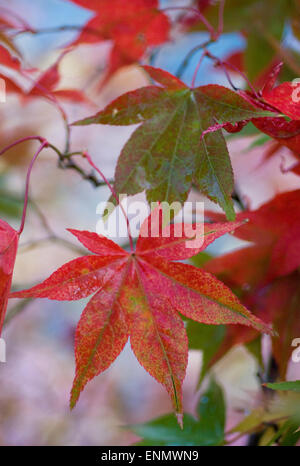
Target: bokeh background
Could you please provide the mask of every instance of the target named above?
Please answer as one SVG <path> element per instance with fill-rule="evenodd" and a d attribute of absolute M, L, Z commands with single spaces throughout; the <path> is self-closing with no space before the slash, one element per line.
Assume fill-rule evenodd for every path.
<path fill-rule="evenodd" d="M 130 424 L 146 421 L 172 409 L 169 400 L 163 388 L 140 367 L 128 345 L 112 366 L 104 373 L 89 383 L 76 408 L 70 413 L 68 406 L 70 389 L 74 373 L 73 342 L 75 327 L 86 301 L 65 303 L 45 300 L 23 301 L 12 300 L 9 305 L 8 316 L 3 335 L 7 343 L 7 362 L 0 365 L 0 445 L 128 445 L 138 439 L 125 427 Z M 28 287 L 40 281 L 65 262 L 78 256 L 75 243 L 65 228 L 74 228 L 95 231 L 99 216 L 96 212 L 97 203 L 108 199 L 108 189 L 104 187 L 96 189 L 74 172 L 58 169 L 56 155 L 50 151 L 44 151 L 33 171 L 30 196 L 32 202 L 16 263 L 13 285 L 14 289 Z M 121 69 L 99 93 L 97 85 L 104 71 L 111 44 L 107 42 L 98 45 L 83 45 L 66 56 L 61 65 L 61 87 L 73 87 L 87 91 L 91 105 L 64 105 L 71 122 L 94 112 L 124 92 L 147 84 L 147 78 L 134 66 Z M 292 174 L 282 174 L 280 170 L 281 157 L 272 158 L 266 165 L 261 165 L 261 148 L 244 151 L 252 141 L 248 138 L 238 138 L 230 142 L 233 167 L 240 192 L 254 208 L 281 191 L 299 188 L 299 178 Z M 1 147 L 23 136 L 39 134 L 63 148 L 65 133 L 58 110 L 42 98 L 24 105 L 16 96 L 8 96 L 7 103 L 0 103 L 0 123 Z M 228 427 L 232 426 L 259 401 L 259 397 L 256 362 L 244 348 L 234 348 L 213 370 L 225 389 L 228 408 Z M 121 149 L 134 127 L 91 126 L 72 128 L 72 150 L 87 148 L 108 178 L 112 178 L 117 158 Z M 37 143 L 27 143 L 7 153 L 0 163 L 0 199 L 1 217 L 18 226 L 26 168 Z M 7 8 L 25 17 L 28 23 L 37 28 L 84 24 L 92 13 L 63 0 L 0 0 L 0 8 Z M 70 31 L 53 34 L 20 34 L 15 41 L 28 67 L 48 68 L 58 56 L 57 48 L 66 45 L 78 34 Z M 183 56 L 206 37 L 204 33 L 195 33 L 187 37 L 176 37 L 158 51 L 153 60 L 153 64 L 174 73 Z M 201 366 L 201 352 L 190 351 L 187 375 L 184 384 L 184 405 L 187 412 L 193 413 L 199 396 L 196 386 Z M 210 49 L 220 57 L 243 49 L 244 43 L 239 36 L 229 34 Z M 216 71 L 208 61 L 204 61 L 197 78 L 197 84 L 212 83 L 228 84 L 222 73 Z M 215 242 L 209 249 L 213 255 L 239 247 L 241 243 L 231 237 L 225 237 Z M 195 56 L 182 79 L 189 84 L 199 57 Z M 300 366 L 292 363 L 288 373 L 295 378 L 300 375 Z M 162 5 L 185 5 L 189 1 L 161 1 Z M 192 192 L 191 200 L 202 199 Z M 235 76 L 237 85 L 242 85 L 240 78 Z M 266 349 L 270 343 L 266 337 L 264 344 Z M 56 240 L 47 239 L 55 234 Z"/>

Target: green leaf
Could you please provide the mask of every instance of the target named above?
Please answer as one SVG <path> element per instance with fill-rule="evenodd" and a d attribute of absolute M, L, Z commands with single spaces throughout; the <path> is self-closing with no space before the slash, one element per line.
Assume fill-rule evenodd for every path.
<path fill-rule="evenodd" d="M 174 415 L 170 414 L 160 417 L 144 424 L 134 425 L 129 427 L 133 432 L 143 438 L 137 445 L 151 446 L 155 445 L 176 446 L 200 446 L 219 445 L 223 443 L 224 437 L 225 415 L 225 404 L 222 390 L 216 382 L 212 381 L 208 389 L 200 399 L 197 409 L 199 420 L 186 413 L 183 418 L 183 429 L 180 428 Z"/>
<path fill-rule="evenodd" d="M 207 262 L 213 258 L 213 256 L 207 252 L 205 251 L 201 251 L 201 252 L 191 258 L 190 259 L 191 264 L 197 267 L 202 268 L 206 263 Z"/>
<path fill-rule="evenodd" d="M 224 338 L 226 331 L 226 327 L 223 325 L 213 325 L 201 324 L 191 320 L 188 320 L 186 328 L 189 344 L 189 349 L 202 350 L 202 364 L 199 382 L 200 384 L 207 372 L 208 367 L 211 360 L 218 350 Z"/>
<path fill-rule="evenodd" d="M 197 407 L 197 411 L 199 416 L 199 430 L 203 432 L 203 437 L 207 437 L 207 442 L 213 441 L 213 444 L 219 444 L 223 442 L 226 416 L 225 402 L 223 392 L 220 386 L 213 380 L 212 380 L 208 389 L 202 396 Z"/>
<path fill-rule="evenodd" d="M 273 42 L 276 41 L 280 44 L 284 29 L 286 19 L 289 13 L 289 3 L 285 0 L 278 0 L 275 2 L 272 0 L 265 0 L 262 2 L 257 2 L 252 6 L 250 14 L 251 18 L 247 25 L 248 35 L 247 45 L 244 57 L 246 73 L 250 81 L 254 81 L 269 66 L 276 56 L 276 49 L 274 49 Z"/>
<path fill-rule="evenodd" d="M 262 355 L 262 340 L 260 336 L 258 336 L 258 337 L 251 341 L 245 344 L 245 346 L 248 351 L 255 359 L 260 367 L 263 368 L 264 366 Z"/>
<path fill-rule="evenodd" d="M 116 167 L 114 189 L 117 194 L 133 195 L 146 189 L 148 202 L 165 201 L 171 203 L 177 201 L 184 203 L 193 184 L 204 194 L 221 206 L 229 220 L 234 220 L 235 216 L 231 195 L 234 185 L 232 168 L 225 140 L 221 130 L 204 133 L 210 128 L 225 122 L 235 123 L 239 121 L 269 114 L 258 110 L 237 93 L 219 85 L 209 85 L 191 89 L 172 75 L 162 70 L 146 66 L 144 70 L 163 87 L 148 86 L 123 95 L 95 115 L 75 123 L 76 125 L 99 124 L 122 125 L 142 123 L 134 132 L 122 150 Z M 109 200 L 114 203 L 114 199 Z"/>
<path fill-rule="evenodd" d="M 274 383 L 267 383 L 263 385 L 273 390 L 287 391 L 300 392 L 300 380 L 295 380 L 297 381 L 293 381 Z"/>
<path fill-rule="evenodd" d="M 254 81 L 259 75 L 262 71 L 266 69 L 275 55 L 275 52 L 266 40 L 254 30 L 248 37 L 247 46 L 244 56 L 244 61 L 245 67 L 247 71 L 247 75 L 250 81 Z"/>
<path fill-rule="evenodd" d="M 300 439 L 300 433 L 299 424 L 297 424 L 291 420 L 287 420 L 285 424 L 286 430 L 282 436 L 280 442 L 280 446 L 294 446 Z"/>
<path fill-rule="evenodd" d="M 143 438 L 142 445 L 179 445 L 183 446 L 192 445 L 199 445 L 197 433 L 197 421 L 192 416 L 185 414 L 183 418 L 183 431 L 179 426 L 174 414 L 168 414 L 144 424 L 129 426 L 133 432 Z"/>

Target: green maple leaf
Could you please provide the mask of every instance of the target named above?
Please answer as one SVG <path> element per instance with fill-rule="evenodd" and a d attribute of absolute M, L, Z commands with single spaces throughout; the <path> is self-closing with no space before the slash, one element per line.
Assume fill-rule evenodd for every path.
<path fill-rule="evenodd" d="M 144 65 L 144 69 L 160 86 L 147 86 L 122 95 L 101 111 L 92 117 L 76 122 L 75 125 L 101 124 L 118 125 L 128 125 L 142 123 L 134 132 L 122 150 L 116 167 L 114 188 L 117 194 L 133 195 L 146 190 L 148 202 L 165 201 L 171 203 L 177 201 L 184 203 L 193 184 L 204 194 L 223 208 L 229 220 L 233 220 L 235 216 L 231 195 L 234 186 L 233 173 L 226 143 L 221 130 L 205 133 L 209 128 L 226 122 L 233 123 L 259 116 L 265 116 L 266 112 L 261 112 L 236 93 L 227 88 L 217 85 L 208 85 L 192 89 L 176 78 L 165 71 Z"/>

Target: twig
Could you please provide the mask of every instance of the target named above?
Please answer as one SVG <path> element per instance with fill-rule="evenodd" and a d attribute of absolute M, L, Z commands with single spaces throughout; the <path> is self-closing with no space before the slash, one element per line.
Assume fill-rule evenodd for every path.
<path fill-rule="evenodd" d="M 36 140 L 42 143 L 44 142 L 44 138 L 43 138 L 39 136 L 29 136 L 17 140 L 10 144 L 4 147 L 0 152 L 0 156 L 15 146 L 24 142 L 32 140 Z"/>
<path fill-rule="evenodd" d="M 260 98 L 257 93 L 255 89 L 246 75 L 234 65 L 228 62 L 224 61 L 212 54 L 207 50 L 206 51 L 206 56 L 211 59 L 215 62 L 216 66 L 221 66 L 225 73 L 227 77 L 227 79 L 230 79 L 230 83 L 233 87 L 233 88 L 237 89 L 233 84 L 229 76 L 225 67 L 229 67 L 233 69 L 239 73 L 245 80 L 249 86 L 256 98 Z"/>
<path fill-rule="evenodd" d="M 194 88 L 197 75 L 200 67 L 206 55 L 206 52 L 204 51 L 201 56 L 196 68 L 195 69 L 192 80 L 191 87 L 192 88 Z"/>
<path fill-rule="evenodd" d="M 186 68 L 189 64 L 190 61 L 196 53 L 200 50 L 202 50 L 210 45 L 215 42 L 214 41 L 210 39 L 196 46 L 188 52 L 188 53 L 180 65 L 176 73 L 175 72 L 176 77 L 181 78 Z"/>
<path fill-rule="evenodd" d="M 65 239 L 60 237 L 55 234 L 54 234 L 44 238 L 40 239 L 26 243 L 20 244 L 19 249 L 20 249 L 19 253 L 24 253 L 29 251 L 39 246 L 40 244 L 48 242 L 56 242 L 61 244 L 67 248 L 68 249 L 80 254 L 81 255 L 88 255 L 88 252 L 82 248 Z"/>
<path fill-rule="evenodd" d="M 77 172 L 84 180 L 88 180 L 93 186 L 97 188 L 97 187 L 106 186 L 106 184 L 104 181 L 100 180 L 92 173 L 86 173 L 84 169 L 77 164 L 69 155 L 70 154 L 60 154 L 59 157 L 59 168 L 64 169 L 71 169 Z M 83 155 L 82 153 L 78 153 L 78 155 Z"/>

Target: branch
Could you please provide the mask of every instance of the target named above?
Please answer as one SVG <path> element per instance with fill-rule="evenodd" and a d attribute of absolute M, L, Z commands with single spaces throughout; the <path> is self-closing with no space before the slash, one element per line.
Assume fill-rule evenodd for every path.
<path fill-rule="evenodd" d="M 80 247 L 65 239 L 60 237 L 55 234 L 52 235 L 38 240 L 37 240 L 26 243 L 21 244 L 19 247 L 20 251 L 18 252 L 22 253 L 27 252 L 37 247 L 41 244 L 48 242 L 54 242 L 62 244 L 63 246 L 72 251 L 80 254 L 81 255 L 87 255 L 87 251 Z"/>
<path fill-rule="evenodd" d="M 197 51 L 202 50 L 210 45 L 216 41 L 214 41 L 210 39 L 196 46 L 188 52 L 188 53 L 180 65 L 176 73 L 175 74 L 176 77 L 181 78 L 190 61 L 197 52 Z"/>

